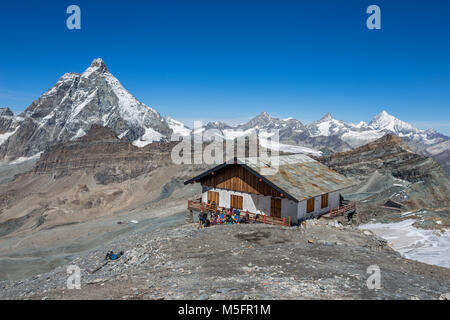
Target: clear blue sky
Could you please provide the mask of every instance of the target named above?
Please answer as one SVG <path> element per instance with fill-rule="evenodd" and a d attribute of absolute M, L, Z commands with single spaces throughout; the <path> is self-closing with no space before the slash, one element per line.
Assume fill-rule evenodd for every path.
<path fill-rule="evenodd" d="M 16 113 L 23 110 L 49 88 L 66 72 L 81 72 L 97 57 L 102 57 L 110 70 L 133 95 L 161 113 L 183 121 L 222 119 L 231 122 L 243 121 L 263 111 L 278 117 L 294 117 L 307 123 L 330 111 L 335 118 L 353 122 L 368 121 L 383 109 L 403 120 L 411 122 L 421 128 L 434 127 L 443 133 L 450 135 L 450 1 L 311 0 L 303 1 L 226 0 L 138 1 L 62 1 L 17 1 L 0 2 L 0 17 L 1 46 L 0 55 L 0 106 L 10 106 Z M 67 30 L 66 25 L 66 7 L 74 3 L 81 7 L 81 30 Z M 381 30 L 367 30 L 366 25 L 366 7 L 372 3 L 381 7 Z"/>

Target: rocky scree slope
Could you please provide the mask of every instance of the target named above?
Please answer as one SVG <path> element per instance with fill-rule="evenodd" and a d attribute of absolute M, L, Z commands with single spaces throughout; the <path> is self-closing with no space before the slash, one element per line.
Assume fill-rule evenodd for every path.
<path fill-rule="evenodd" d="M 71 262 L 81 268 L 81 290 L 66 290 L 67 275 L 66 266 L 59 267 L 50 272 L 19 281 L 0 281 L 0 299 L 218 299 L 424 299 L 437 299 L 448 291 L 450 269 L 430 265 L 402 258 L 382 239 L 347 226 L 332 227 L 320 225 L 311 220 L 304 226 L 290 228 L 260 224 L 223 225 L 198 230 L 194 224 L 170 229 L 162 229 L 149 233 L 135 233 L 106 244 Z M 366 285 L 368 265 L 377 264 L 382 270 L 382 290 L 369 290 Z M 126 253 L 117 261 L 104 261 L 105 253 L 112 249 L 116 251 L 122 250 Z"/>
<path fill-rule="evenodd" d="M 364 212 L 364 203 L 379 206 L 383 206 L 388 199 L 400 203 L 403 210 L 415 210 L 425 208 L 444 208 L 450 206 L 450 197 L 448 191 L 450 187 L 450 178 L 443 168 L 431 158 L 411 152 L 399 136 L 387 135 L 375 141 L 350 151 L 332 154 L 327 156 L 317 158 L 320 162 L 349 177 L 355 181 L 355 186 L 344 192 L 362 201 L 358 212 Z M 368 211 L 374 209 L 369 207 Z"/>

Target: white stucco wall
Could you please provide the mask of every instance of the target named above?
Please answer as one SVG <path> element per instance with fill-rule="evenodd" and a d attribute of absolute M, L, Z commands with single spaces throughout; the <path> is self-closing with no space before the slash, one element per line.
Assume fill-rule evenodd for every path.
<path fill-rule="evenodd" d="M 230 206 L 231 195 L 237 195 L 243 197 L 243 209 L 244 211 L 248 210 L 249 212 L 265 214 L 269 215 L 270 211 L 271 197 L 261 195 L 257 195 L 228 190 L 212 188 L 207 187 L 203 187 L 202 200 L 203 202 L 207 202 L 208 198 L 208 191 L 213 191 L 219 193 L 219 206 L 229 208 Z"/>
<path fill-rule="evenodd" d="M 307 200 L 300 201 L 298 204 L 298 219 L 301 219 L 307 217 L 307 216 L 323 214 L 330 211 L 331 208 L 335 208 L 339 206 L 340 193 L 339 191 L 335 191 L 328 194 L 328 207 L 325 208 L 321 208 L 321 196 L 319 196 L 315 197 L 315 204 L 314 211 L 310 213 L 306 213 L 306 210 Z"/>
<path fill-rule="evenodd" d="M 207 203 L 208 197 L 208 191 L 219 192 L 219 206 L 229 208 L 231 195 L 238 195 L 243 197 L 243 209 L 244 211 L 248 210 L 250 212 L 270 215 L 271 196 L 257 195 L 233 191 L 213 188 L 203 186 L 202 201 Z M 284 218 L 291 216 L 291 222 L 295 224 L 301 219 L 311 215 L 319 215 L 330 211 L 330 208 L 335 208 L 339 206 L 339 198 L 340 192 L 336 191 L 328 194 L 328 207 L 324 208 L 321 208 L 321 196 L 315 197 L 315 208 L 314 212 L 306 214 L 306 200 L 298 202 L 287 199 L 282 199 L 281 217 Z"/>
<path fill-rule="evenodd" d="M 290 200 L 291 199 L 282 199 L 281 211 L 281 216 L 282 218 L 286 218 L 291 217 L 291 223 L 295 224 L 298 222 L 297 211 L 298 206 L 298 202 Z"/>

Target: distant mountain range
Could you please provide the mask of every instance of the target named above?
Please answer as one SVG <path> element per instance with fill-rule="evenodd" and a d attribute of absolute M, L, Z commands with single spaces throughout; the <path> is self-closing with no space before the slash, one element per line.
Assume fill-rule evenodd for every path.
<path fill-rule="evenodd" d="M 23 157 L 35 156 L 55 144 L 75 139 L 86 134 L 93 124 L 109 127 L 121 138 L 126 139 L 138 147 L 142 147 L 154 141 L 169 141 L 173 134 L 187 136 L 194 132 L 182 123 L 167 116 L 162 116 L 154 109 L 145 105 L 128 92 L 110 72 L 101 59 L 95 59 L 90 66 L 82 74 L 72 73 L 65 73 L 56 84 L 35 101 L 22 113 L 14 115 L 9 108 L 0 108 L 0 159 L 8 161 Z M 225 137 L 236 137 L 254 132 L 268 134 L 273 130 L 279 130 L 280 146 L 281 151 L 310 153 L 317 155 L 350 150 L 375 140 L 387 134 L 392 134 L 402 137 L 406 144 L 415 152 L 435 157 L 449 171 L 449 137 L 439 133 L 433 129 L 421 130 L 383 111 L 367 123 L 363 121 L 357 124 L 350 123 L 334 119 L 329 112 L 319 120 L 307 125 L 293 118 L 281 119 L 269 116 L 265 111 L 246 123 L 235 126 L 231 126 L 221 121 L 209 122 L 200 130 L 217 129 L 218 135 Z"/>
<path fill-rule="evenodd" d="M 362 120 L 359 124 L 347 123 L 341 120 L 335 120 L 329 112 L 319 120 L 307 125 L 305 125 L 298 120 L 292 118 L 282 119 L 272 117 L 264 112 L 255 117 L 248 122 L 234 127 L 229 126 L 221 122 L 210 122 L 204 128 L 214 128 L 220 130 L 224 136 L 238 136 L 241 134 L 247 134 L 252 131 L 263 132 L 269 132 L 272 130 L 279 129 L 280 142 L 309 147 L 316 149 L 329 149 L 329 151 L 346 151 L 360 146 L 377 139 L 387 134 L 393 134 L 402 137 L 407 144 L 415 151 L 422 151 L 426 149 L 440 144 L 449 140 L 449 137 L 439 133 L 433 129 L 421 130 L 406 122 L 400 120 L 384 111 L 379 114 L 368 124 Z"/>

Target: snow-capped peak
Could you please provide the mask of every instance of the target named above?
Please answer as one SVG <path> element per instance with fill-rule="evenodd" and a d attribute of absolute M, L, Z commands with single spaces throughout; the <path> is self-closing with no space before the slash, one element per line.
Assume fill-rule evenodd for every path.
<path fill-rule="evenodd" d="M 357 124 L 356 125 L 352 124 L 357 128 L 360 128 L 367 127 L 368 124 L 364 121 L 362 120 Z"/>
<path fill-rule="evenodd" d="M 388 113 L 384 110 L 378 114 L 373 118 L 371 122 L 372 124 L 389 123 L 393 122 L 398 119 Z"/>
<path fill-rule="evenodd" d="M 347 125 L 343 121 L 339 120 L 335 120 L 332 116 L 330 112 L 329 112 L 320 119 L 308 125 L 308 129 L 312 136 L 328 136 L 335 135 L 344 131 L 347 131 Z"/>
<path fill-rule="evenodd" d="M 172 130 L 173 137 L 182 136 L 189 136 L 191 132 L 192 131 L 181 122 L 176 120 L 168 116 L 167 116 L 163 118 L 166 123 Z"/>
<path fill-rule="evenodd" d="M 265 111 L 263 112 L 254 118 L 254 119 L 263 120 L 269 120 L 271 119 L 270 115 L 266 112 Z"/>
<path fill-rule="evenodd" d="M 96 58 L 98 59 L 94 59 L 90 66 L 83 72 L 82 77 L 87 78 L 92 74 L 96 72 L 100 73 L 104 73 L 108 72 L 108 69 L 106 65 L 102 59 L 100 58 Z"/>
<path fill-rule="evenodd" d="M 14 114 L 9 107 L 0 107 L 0 116 L 5 117 L 13 117 L 14 115 Z"/>
<path fill-rule="evenodd" d="M 373 119 L 369 124 L 370 127 L 377 130 L 387 130 L 396 133 L 414 132 L 418 132 L 419 130 L 410 124 L 406 122 L 400 120 L 389 114 L 384 110 L 380 114 L 376 115 Z"/>
<path fill-rule="evenodd" d="M 330 112 L 329 112 L 321 118 L 318 122 L 322 122 L 329 121 L 333 120 L 332 116 Z"/>
<path fill-rule="evenodd" d="M 106 68 L 106 66 L 104 62 L 101 58 L 96 58 L 96 60 L 95 58 L 91 64 L 91 66 L 102 67 L 102 68 Z"/>

